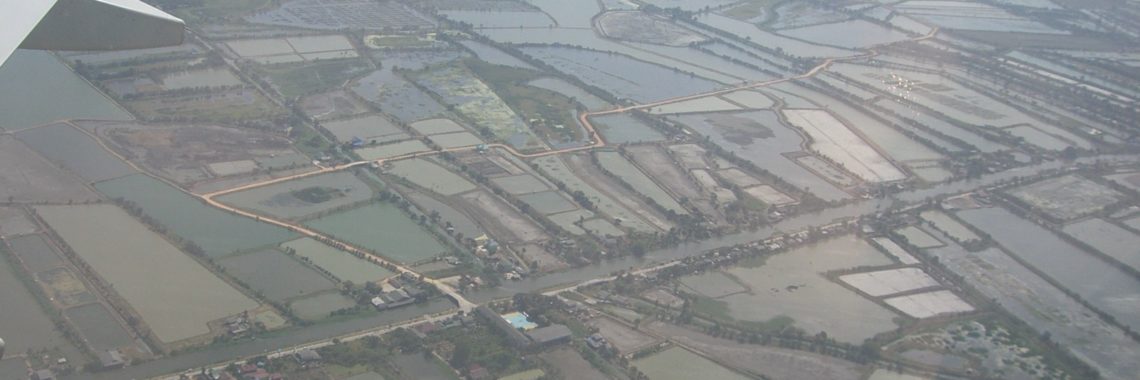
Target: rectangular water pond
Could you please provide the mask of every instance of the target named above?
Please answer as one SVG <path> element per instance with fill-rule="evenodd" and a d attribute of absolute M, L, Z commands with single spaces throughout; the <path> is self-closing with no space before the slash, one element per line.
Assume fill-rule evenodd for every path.
<path fill-rule="evenodd" d="M 293 238 L 297 235 L 285 229 L 226 212 L 204 204 L 198 200 L 172 187 L 150 177 L 139 174 L 100 183 L 96 185 L 97 190 L 111 198 L 121 198 L 131 202 L 141 208 L 142 212 L 177 235 L 198 245 L 211 257 L 219 257 L 236 251 L 247 250 L 272 244 L 276 244 Z"/>
<path fill-rule="evenodd" d="M 292 249 L 298 257 L 308 260 L 313 264 L 325 270 L 343 281 L 350 281 L 357 284 L 382 280 L 395 274 L 377 265 L 344 251 L 338 250 L 310 238 L 303 238 L 282 244 L 282 247 Z"/>
<path fill-rule="evenodd" d="M 72 249 L 122 296 L 141 316 L 162 342 L 172 342 L 208 333 L 207 322 L 256 308 L 258 304 L 227 284 L 200 264 L 118 208 L 108 204 L 78 206 L 45 206 L 36 208 L 37 213 L 63 238 Z"/>
<path fill-rule="evenodd" d="M 338 239 L 340 239 L 365 249 L 371 250 L 397 262 L 412 263 L 432 258 L 448 251 L 432 234 L 410 219 L 403 211 L 388 203 L 374 203 L 366 206 L 316 219 L 305 224 Z"/>

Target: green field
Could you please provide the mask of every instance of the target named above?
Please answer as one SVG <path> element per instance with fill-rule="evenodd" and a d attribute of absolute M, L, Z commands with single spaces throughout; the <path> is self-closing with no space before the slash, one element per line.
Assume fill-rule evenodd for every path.
<path fill-rule="evenodd" d="M 261 69 L 282 96 L 290 98 L 322 92 L 340 87 L 349 80 L 366 75 L 372 69 L 364 59 L 349 59 L 347 60 L 338 60 L 314 62 L 301 65 L 273 66 Z"/>
<path fill-rule="evenodd" d="M 366 206 L 320 218 L 305 224 L 336 238 L 376 252 L 388 258 L 399 262 L 412 263 L 432 258 L 448 251 L 432 234 L 413 221 L 400 209 L 390 203 L 374 203 Z"/>

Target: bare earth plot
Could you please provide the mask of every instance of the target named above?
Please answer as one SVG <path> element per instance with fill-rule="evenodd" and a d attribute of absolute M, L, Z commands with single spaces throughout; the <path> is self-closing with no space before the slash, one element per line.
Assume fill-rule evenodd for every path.
<path fill-rule="evenodd" d="M 884 299 L 884 302 L 910 316 L 922 319 L 944 314 L 967 312 L 973 311 L 975 309 L 953 293 L 947 290 L 942 290 L 931 292 L 902 296 Z"/>
<path fill-rule="evenodd" d="M 901 268 L 872 272 L 868 272 L 839 276 L 840 280 L 873 297 L 877 297 L 925 288 L 938 286 L 940 284 L 919 268 Z"/>
<path fill-rule="evenodd" d="M 367 142 L 374 139 L 385 139 L 390 136 L 408 136 L 401 129 L 383 117 L 375 115 L 371 115 L 358 118 L 334 121 L 323 123 L 323 127 L 333 133 L 337 140 L 343 143 L 358 138 Z"/>
<path fill-rule="evenodd" d="M 116 207 L 109 205 L 92 205 L 88 206 L 38 206 L 36 210 L 82 259 L 94 268 L 142 317 L 162 342 L 172 342 L 208 333 L 207 322 L 256 308 L 257 303 L 231 287 L 185 254 Z"/>
<path fill-rule="evenodd" d="M 637 368 L 651 379 L 658 380 L 685 380 L 705 377 L 713 379 L 736 380 L 745 380 L 750 378 L 732 371 L 710 360 L 695 354 L 681 347 L 672 347 L 663 351 L 632 361 Z"/>
<path fill-rule="evenodd" d="M 633 329 L 619 322 L 607 317 L 600 317 L 590 320 L 589 325 L 599 329 L 599 333 L 622 354 L 627 354 L 636 352 L 657 342 L 658 339 Z"/>
<path fill-rule="evenodd" d="M 514 236 L 513 241 L 530 242 L 549 238 L 545 231 L 537 224 L 515 210 L 499 198 L 485 191 L 478 191 L 462 195 L 463 200 L 483 216 L 487 224 L 501 226 L 502 231 L 507 234 L 494 234 L 498 236 Z"/>
<path fill-rule="evenodd" d="M 1076 175 L 1068 175 L 1060 177 L 1053 178 L 1012 190 L 1010 194 L 1051 217 L 1064 221 L 1074 219 L 1100 210 L 1123 199 L 1123 195 L 1110 188 Z"/>
<path fill-rule="evenodd" d="M 397 176 L 402 177 L 416 185 L 440 194 L 449 196 L 474 190 L 478 187 L 469 181 L 433 162 L 422 159 L 413 159 L 394 162 L 388 173 Z"/>
<path fill-rule="evenodd" d="M 68 201 L 81 202 L 98 199 L 97 195 L 90 191 L 79 178 L 56 167 L 23 144 L 10 136 L 0 136 L 0 201 L 67 203 Z"/>
<path fill-rule="evenodd" d="M 906 175 L 897 169 L 887 158 L 882 155 L 828 112 L 821 110 L 784 110 L 783 112 L 791 124 L 804 130 L 813 139 L 812 148 L 824 156 L 840 164 L 857 176 L 867 181 L 874 182 L 888 182 L 906 179 Z"/>
<path fill-rule="evenodd" d="M 737 368 L 764 375 L 773 380 L 798 380 L 803 379 L 826 380 L 862 380 L 862 368 L 854 363 L 839 359 L 797 350 L 790 350 L 767 346 L 744 344 L 731 340 L 717 338 L 695 331 L 662 322 L 647 323 L 645 329 L 656 335 L 662 336 L 708 355 L 714 356 L 726 364 Z"/>

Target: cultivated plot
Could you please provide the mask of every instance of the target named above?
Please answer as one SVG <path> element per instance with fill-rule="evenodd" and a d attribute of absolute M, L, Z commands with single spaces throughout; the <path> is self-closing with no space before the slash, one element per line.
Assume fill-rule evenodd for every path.
<path fill-rule="evenodd" d="M 90 205 L 86 206 L 45 206 L 36 208 L 37 213 L 64 239 L 69 246 L 125 299 L 163 342 L 173 342 L 209 333 L 207 322 L 256 308 L 257 303 L 231 287 L 201 265 L 116 207 L 109 205 Z M 133 265 L 122 265 L 126 261 Z"/>

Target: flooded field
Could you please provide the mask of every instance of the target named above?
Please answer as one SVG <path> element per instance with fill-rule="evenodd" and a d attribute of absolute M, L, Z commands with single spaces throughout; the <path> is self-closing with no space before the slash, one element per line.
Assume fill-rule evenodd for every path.
<path fill-rule="evenodd" d="M 833 47 L 813 44 L 786 37 L 763 30 L 749 23 L 713 13 L 709 13 L 696 18 L 697 22 L 702 23 L 746 39 L 754 41 L 774 50 L 778 49 L 790 55 L 804 57 L 840 57 L 856 55 L 854 51 Z"/>
<path fill-rule="evenodd" d="M 48 159 L 87 180 L 93 182 L 124 176 L 135 172 L 130 167 L 111 154 L 101 148 L 97 141 L 70 126 L 62 124 L 56 124 L 20 132 L 15 136 Z"/>
<path fill-rule="evenodd" d="M 948 215 L 940 211 L 934 210 L 929 211 L 925 211 L 920 214 L 921 218 L 929 223 L 936 229 L 944 233 L 956 241 L 962 243 L 981 239 L 977 234 Z"/>
<path fill-rule="evenodd" d="M 990 249 L 972 254 L 956 245 L 927 251 L 987 295 L 993 298 L 1013 315 L 1025 321 L 1037 331 L 1050 333 L 1053 340 L 1069 348 L 1071 352 L 1097 369 L 1107 379 L 1129 380 L 1140 368 L 1140 364 L 1129 359 L 1140 354 L 1140 345 L 1125 336 L 1122 331 L 1103 322 L 1092 312 L 1020 264 L 998 249 Z"/>
<path fill-rule="evenodd" d="M 670 195 L 648 176 L 618 152 L 603 151 L 595 153 L 599 163 L 602 168 L 612 173 L 641 193 L 665 209 L 681 215 L 687 215 L 688 211 Z"/>
<path fill-rule="evenodd" d="M 64 265 L 64 262 L 52 247 L 50 246 L 42 235 L 37 234 L 15 237 L 7 237 L 6 241 L 10 248 L 12 253 L 16 254 L 30 272 L 35 273 L 43 272 L 52 269 L 58 268 Z"/>
<path fill-rule="evenodd" d="M 93 303 L 71 308 L 63 313 L 77 328 L 91 347 L 98 352 L 130 346 L 134 344 L 133 338 L 115 318 L 106 307 L 98 303 Z"/>
<path fill-rule="evenodd" d="M 813 139 L 812 148 L 824 156 L 836 162 L 857 176 L 867 181 L 874 182 L 887 182 L 905 179 L 906 175 L 891 164 L 888 159 L 880 154 L 841 122 L 825 111 L 819 110 L 785 110 L 784 114 L 792 125 L 801 128 Z"/>
<path fill-rule="evenodd" d="M 666 138 L 663 135 L 651 126 L 632 116 L 627 114 L 618 114 L 616 115 L 608 115 L 591 118 L 597 127 L 604 140 L 613 144 L 662 141 Z"/>
<path fill-rule="evenodd" d="M 0 71 L 0 103 L 0 129 L 16 130 L 68 119 L 130 120 L 131 116 L 73 72 L 50 53 L 42 51 L 20 50 L 13 54 Z M 26 91 L 33 88 L 50 89 L 45 91 Z"/>
<path fill-rule="evenodd" d="M 457 233 L 461 233 L 465 236 L 479 236 L 483 234 L 482 230 L 477 223 L 461 211 L 426 194 L 418 192 L 407 194 L 408 198 L 427 213 L 437 212 L 440 216 L 440 222 L 444 224 L 450 223 Z"/>
<path fill-rule="evenodd" d="M 528 125 L 489 86 L 464 67 L 458 66 L 443 66 L 416 74 L 415 79 L 417 83 L 440 97 L 443 102 L 454 107 L 455 111 L 463 115 L 477 127 L 486 128 L 492 131 L 497 138 L 519 149 L 531 149 L 540 148 L 544 146 Z"/>
<path fill-rule="evenodd" d="M 779 34 L 790 37 L 808 41 L 819 44 L 851 49 L 864 49 L 872 46 L 892 43 L 902 41 L 911 37 L 894 29 L 862 20 L 851 20 L 835 23 L 823 24 L 780 30 Z"/>
<path fill-rule="evenodd" d="M 9 136 L 0 136 L 0 183 L 4 184 L 0 189 L 0 199 L 17 202 L 50 202 L 59 203 L 92 201 L 98 199 L 97 195 L 86 187 L 82 180 L 77 176 L 61 169 L 29 148 L 23 143 Z"/>
<path fill-rule="evenodd" d="M 546 215 L 560 213 L 578 209 L 577 205 L 558 192 L 550 191 L 546 191 L 518 196 L 519 199 L 533 208 L 540 213 Z"/>
<path fill-rule="evenodd" d="M 373 189 L 352 173 L 343 171 L 314 176 L 230 194 L 220 197 L 220 201 L 240 208 L 289 219 L 298 219 L 371 199 L 373 195 Z"/>
<path fill-rule="evenodd" d="M 50 317 L 41 309 L 40 305 L 16 275 L 17 268 L 12 267 L 8 256 L 0 252 L 0 302 L 5 306 L 0 309 L 0 331 L 7 346 L 6 355 L 25 352 L 30 349 L 64 348 L 69 353 L 73 352 L 77 355 L 68 359 L 80 360 L 79 353 L 70 347 L 70 343 L 57 333 Z"/>
<path fill-rule="evenodd" d="M 727 315 L 739 321 L 766 322 L 778 318 L 791 318 L 794 326 L 811 335 L 824 331 L 831 337 L 843 342 L 858 343 L 878 333 L 894 329 L 895 314 L 865 298 L 832 282 L 821 274 L 828 271 L 862 266 L 887 265 L 891 263 L 888 258 L 861 240 L 849 236 L 834 239 L 774 256 L 758 267 L 733 267 L 725 271 L 742 282 L 750 292 L 726 296 L 720 299 L 727 307 Z"/>
<path fill-rule="evenodd" d="M 343 251 L 335 249 L 310 238 L 303 238 L 282 244 L 282 248 L 292 250 L 296 255 L 325 270 L 342 281 L 350 281 L 356 284 L 379 281 L 394 275 L 394 273 L 375 264 Z"/>
<path fill-rule="evenodd" d="M 283 228 L 257 222 L 251 219 L 231 214 L 203 204 L 194 198 L 152 178 L 142 175 L 135 175 L 100 183 L 95 186 L 100 192 L 111 198 L 121 198 L 131 202 L 141 208 L 142 212 L 166 228 L 172 233 L 196 244 L 202 248 L 208 256 L 219 257 L 235 252 L 279 243 L 292 238 L 296 235 Z"/>
<path fill-rule="evenodd" d="M 684 380 L 704 377 L 716 379 L 737 380 L 750 379 L 748 377 L 730 370 L 710 360 L 695 354 L 683 348 L 673 347 L 660 352 L 631 362 L 651 380 Z"/>
<path fill-rule="evenodd" d="M 864 368 L 852 362 L 828 356 L 770 346 L 742 343 L 735 340 L 714 337 L 699 331 L 658 321 L 642 324 L 646 330 L 656 335 L 667 337 L 671 340 L 697 350 L 703 354 L 715 357 L 722 363 L 776 380 L 797 380 L 802 379 L 825 380 L 862 380 L 864 375 Z"/>
<path fill-rule="evenodd" d="M 366 206 L 316 219 L 305 224 L 331 236 L 373 251 L 398 262 L 413 263 L 429 259 L 450 251 L 430 233 L 411 220 L 403 211 L 388 203 L 374 203 Z"/>
<path fill-rule="evenodd" d="M 878 237 L 870 239 L 876 245 L 877 245 L 889 255 L 900 261 L 898 262 L 905 265 L 911 265 L 920 263 L 921 262 L 899 245 L 889 238 L 883 237 Z"/>
<path fill-rule="evenodd" d="M 1015 255 L 1077 294 L 1096 307 L 1113 316 L 1122 324 L 1133 327 L 1140 326 L 1140 311 L 1133 306 L 1135 301 L 1140 298 L 1140 281 L 1120 269 L 1101 260 L 1062 240 L 1045 229 L 1018 217 L 1001 208 L 989 208 L 963 211 L 957 214 L 962 219 L 991 235 L 996 242 Z"/>
<path fill-rule="evenodd" d="M 1108 187 L 1076 175 L 1068 175 L 1042 181 L 1011 190 L 1010 194 L 1046 215 L 1061 221 L 1072 220 L 1098 211 L 1123 199 L 1123 195 Z"/>
<path fill-rule="evenodd" d="M 7 237 L 34 233 L 37 229 L 37 227 L 22 210 L 12 207 L 6 207 L 0 206 L 0 228 L 3 232 L 0 236 Z"/>
<path fill-rule="evenodd" d="M 624 226 L 632 228 L 636 230 L 650 232 L 656 229 L 643 221 L 635 213 L 619 203 L 611 197 L 603 193 L 572 172 L 559 157 L 542 157 L 532 161 L 539 165 L 544 174 L 554 180 L 564 183 L 569 191 L 582 191 L 598 208 L 602 212 L 614 218 L 621 218 Z"/>
<path fill-rule="evenodd" d="M 258 304 L 231 287 L 192 259 L 133 219 L 126 213 L 111 205 L 88 206 L 47 206 L 35 208 L 42 218 L 59 234 L 78 255 L 112 285 L 118 294 L 127 300 L 162 341 L 172 342 L 208 333 L 207 322 L 255 308 Z M 135 265 L 121 265 L 128 261 Z"/>
<path fill-rule="evenodd" d="M 361 78 L 354 82 L 351 88 L 353 92 L 372 103 L 377 105 L 387 113 L 400 121 L 408 123 L 441 115 L 447 110 L 435 100 L 430 95 L 391 71 L 390 69 L 385 69 Z"/>
<path fill-rule="evenodd" d="M 788 158 L 784 154 L 802 151 L 803 138 L 794 131 L 781 125 L 775 113 L 767 111 L 734 114 L 686 115 L 675 118 L 703 135 L 708 136 L 712 142 L 793 184 L 802 188 L 808 188 L 810 192 L 826 200 L 836 200 L 847 199 L 849 195 Z M 707 165 L 701 164 L 701 169 Z"/>
<path fill-rule="evenodd" d="M 301 297 L 314 293 L 335 288 L 335 284 L 317 272 L 305 266 L 296 260 L 277 250 L 262 250 L 235 256 L 230 256 L 217 261 L 224 269 L 227 275 L 236 278 L 267 298 L 278 302 Z"/>
<path fill-rule="evenodd" d="M 562 47 L 522 47 L 521 51 L 554 67 L 563 72 L 576 77 L 588 84 L 602 89 L 620 98 L 626 98 L 640 102 L 644 102 L 704 92 L 715 89 L 718 84 L 706 80 L 681 74 L 667 68 L 624 56 L 586 50 Z"/>
<path fill-rule="evenodd" d="M 944 246 L 945 244 L 937 238 L 915 226 L 909 226 L 895 231 L 896 234 L 903 238 L 909 243 L 914 246 L 923 249 Z"/>
<path fill-rule="evenodd" d="M 341 30 L 349 29 L 382 30 L 389 28 L 396 29 L 412 29 L 432 27 L 434 23 L 427 17 L 399 2 L 391 1 L 378 2 L 362 0 L 341 0 L 332 2 L 319 0 L 300 0 L 288 2 L 270 11 L 258 12 L 246 18 L 250 22 L 291 27 L 314 29 Z"/>
<path fill-rule="evenodd" d="M 365 160 L 380 160 L 407 155 L 414 153 L 430 151 L 429 147 L 419 140 L 407 140 L 400 142 L 373 146 L 355 150 L 355 153 Z"/>
<path fill-rule="evenodd" d="M 338 141 L 343 143 L 352 141 L 355 138 L 362 140 L 366 143 L 372 140 L 391 141 L 392 137 L 399 138 L 406 138 L 407 134 L 395 125 L 382 116 L 374 115 L 370 115 L 364 117 L 326 122 L 321 125 L 334 135 Z"/>
<path fill-rule="evenodd" d="M 403 178 L 416 185 L 441 195 L 449 196 L 473 190 L 477 188 L 475 184 L 435 163 L 425 159 L 412 159 L 394 162 L 387 173 L 396 176 Z"/>
<path fill-rule="evenodd" d="M 297 315 L 301 319 L 312 321 L 323 319 L 329 317 L 331 312 L 356 306 L 356 302 L 336 292 L 327 292 L 320 294 L 304 298 L 292 302 L 288 305 Z"/>
<path fill-rule="evenodd" d="M 1063 232 L 1092 247 L 1098 251 L 1136 270 L 1140 270 L 1140 256 L 1137 249 L 1140 244 L 1140 236 L 1103 219 L 1090 219 L 1068 225 L 1063 228 Z"/>

